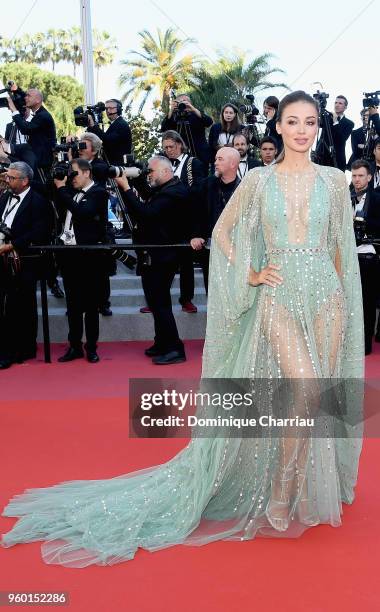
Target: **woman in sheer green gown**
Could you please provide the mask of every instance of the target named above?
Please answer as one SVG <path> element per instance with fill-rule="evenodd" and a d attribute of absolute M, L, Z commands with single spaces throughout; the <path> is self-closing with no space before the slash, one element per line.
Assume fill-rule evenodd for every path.
<path fill-rule="evenodd" d="M 304 92 L 293 92 L 281 102 L 277 127 L 283 137 L 285 154 L 279 164 L 251 170 L 231 198 L 214 229 L 211 252 L 207 326 L 202 373 L 203 379 L 244 379 L 253 381 L 290 382 L 292 402 L 286 406 L 287 412 L 304 418 L 317 413 L 326 381 L 363 379 L 363 329 L 360 281 L 352 223 L 351 203 L 344 174 L 337 169 L 312 165 L 308 156 L 318 128 L 318 104 Z M 341 524 L 342 502 L 353 503 L 361 445 L 360 426 L 350 416 L 351 402 L 344 406 L 347 419 L 345 434 L 338 437 L 327 417 L 325 433 L 319 437 L 285 431 L 283 436 L 236 437 L 232 435 L 192 438 L 188 446 L 167 463 L 107 480 L 73 481 L 46 488 L 29 490 L 11 500 L 3 515 L 19 517 L 12 530 L 2 537 L 3 546 L 43 539 L 42 554 L 45 561 L 79 568 L 91 564 L 111 564 L 133 558 L 138 547 L 154 550 L 177 544 L 201 545 L 218 539 L 247 540 L 257 536 L 297 537 L 308 527 L 324 523 L 336 526 Z M 272 409 L 270 392 L 256 408 L 262 413 Z"/>

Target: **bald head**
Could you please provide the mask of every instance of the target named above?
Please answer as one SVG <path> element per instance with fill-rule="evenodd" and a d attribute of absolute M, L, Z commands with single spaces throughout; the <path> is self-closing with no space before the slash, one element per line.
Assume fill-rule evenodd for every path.
<path fill-rule="evenodd" d="M 25 103 L 27 108 L 29 108 L 33 111 L 37 110 L 42 104 L 43 100 L 43 96 L 40 90 L 33 88 L 27 90 L 25 98 Z"/>
<path fill-rule="evenodd" d="M 215 175 L 223 179 L 224 182 L 229 182 L 235 179 L 236 177 L 240 161 L 240 156 L 239 152 L 235 149 L 231 147 L 222 147 L 216 152 L 215 163 Z"/>

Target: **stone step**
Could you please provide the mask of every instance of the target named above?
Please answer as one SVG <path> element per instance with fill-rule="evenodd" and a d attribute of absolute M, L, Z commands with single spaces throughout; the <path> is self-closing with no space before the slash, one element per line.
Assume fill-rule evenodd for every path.
<path fill-rule="evenodd" d="M 112 307 L 123 306 L 144 306 L 146 302 L 143 291 L 142 288 L 124 289 L 111 289 L 111 301 Z M 207 298 L 203 287 L 195 287 L 194 294 L 194 303 L 197 305 L 206 304 Z M 48 304 L 49 310 L 55 308 L 65 308 L 66 303 L 64 299 L 58 299 L 48 294 Z M 177 304 L 180 294 L 180 289 L 174 286 L 171 291 L 173 304 Z M 38 291 L 37 298 L 38 307 L 41 303 L 40 293 Z"/>
<path fill-rule="evenodd" d="M 112 306 L 113 317 L 100 317 L 100 334 L 99 341 L 153 340 L 154 334 L 153 317 L 149 314 L 141 314 L 137 306 Z M 198 312 L 194 314 L 184 313 L 179 305 L 173 305 L 173 311 L 177 324 L 180 337 L 184 339 L 197 339 L 204 338 L 206 323 L 206 304 L 201 304 L 198 308 Z M 67 319 L 65 315 L 66 310 L 64 306 L 57 308 L 49 308 L 49 321 L 50 337 L 52 342 L 66 342 L 68 330 Z M 39 308 L 39 324 L 38 341 L 42 342 L 42 331 L 41 312 Z"/>

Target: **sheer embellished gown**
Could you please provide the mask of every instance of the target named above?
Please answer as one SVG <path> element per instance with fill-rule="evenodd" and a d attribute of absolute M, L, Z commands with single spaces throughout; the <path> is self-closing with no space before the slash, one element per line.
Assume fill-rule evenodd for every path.
<path fill-rule="evenodd" d="M 299 175 L 282 173 L 280 164 L 250 171 L 234 194 L 215 227 L 212 242 L 207 324 L 202 379 L 240 379 L 263 382 L 264 391 L 255 408 L 261 414 L 275 410 L 272 390 L 284 380 L 290 390 L 284 400 L 286 413 L 307 418 L 318 412 L 327 382 L 334 380 L 361 380 L 363 376 L 363 327 L 360 281 L 353 230 L 351 204 L 344 174 L 336 169 L 313 165 Z M 42 555 L 45 562 L 81 567 L 94 563 L 104 565 L 132 559 L 138 547 L 153 550 L 177 544 L 201 545 L 218 539 L 247 540 L 257 536 L 298 537 L 306 528 L 323 523 L 340 526 L 343 503 L 353 502 L 361 444 L 361 428 L 356 419 L 350 420 L 350 410 L 356 410 L 346 393 L 346 405 L 342 407 L 348 419 L 344 434 L 338 435 L 328 417 L 323 421 L 326 430 L 319 436 L 284 429 L 282 436 L 237 437 L 233 435 L 192 437 L 188 446 L 167 463 L 107 480 L 72 481 L 45 488 L 29 490 L 9 501 L 3 515 L 20 518 L 2 540 L 3 547 L 42 539 Z M 275 288 L 263 284 L 253 288 L 248 282 L 250 268 L 260 270 L 270 262 L 280 265 L 283 283 Z"/>

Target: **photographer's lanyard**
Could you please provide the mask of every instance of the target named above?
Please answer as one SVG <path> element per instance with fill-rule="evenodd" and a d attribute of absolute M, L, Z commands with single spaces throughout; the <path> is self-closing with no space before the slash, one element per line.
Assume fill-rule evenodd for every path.
<path fill-rule="evenodd" d="M 2 220 L 5 224 L 7 218 L 20 204 L 21 203 L 20 198 L 19 196 L 12 196 L 7 204 L 7 206 L 3 213 Z M 15 199 L 16 197 L 16 202 L 10 206 L 9 205 L 12 199 Z"/>

